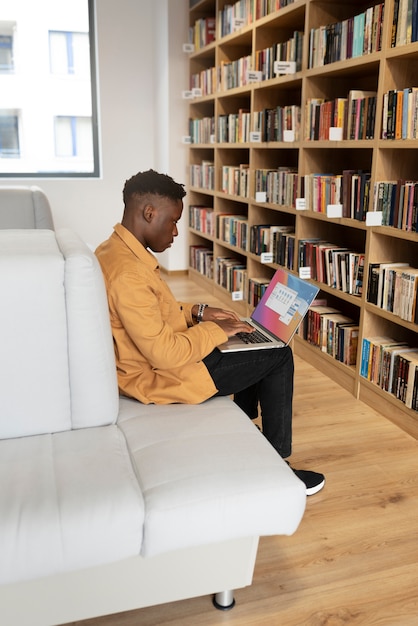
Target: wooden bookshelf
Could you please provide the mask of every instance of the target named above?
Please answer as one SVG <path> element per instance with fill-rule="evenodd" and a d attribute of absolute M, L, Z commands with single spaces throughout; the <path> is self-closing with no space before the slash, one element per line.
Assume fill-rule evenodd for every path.
<path fill-rule="evenodd" d="M 298 336 L 294 339 L 294 350 L 358 397 L 366 401 L 413 435 L 418 437 L 418 412 L 361 375 L 362 342 L 364 338 L 385 334 L 418 349 L 417 325 L 367 301 L 368 275 L 370 263 L 402 262 L 418 268 L 418 237 L 416 226 L 409 230 L 381 224 L 374 200 L 375 184 L 381 181 L 418 181 L 418 138 L 382 139 L 386 94 L 418 86 L 418 43 L 401 41 L 392 47 L 395 0 L 385 1 L 382 21 L 379 1 L 334 2 L 323 0 L 296 0 L 290 3 L 261 1 L 233 3 L 222 0 L 202 0 L 190 3 L 189 24 L 194 37 L 194 27 L 209 18 L 216 23 L 216 39 L 190 53 L 190 75 L 194 96 L 190 102 L 191 137 L 190 164 L 194 169 L 188 191 L 189 207 L 208 207 L 213 213 L 214 232 L 204 232 L 190 222 L 190 246 L 208 248 L 213 259 L 212 274 L 205 276 L 191 262 L 190 277 L 242 315 L 248 315 L 254 306 L 247 301 L 247 290 L 231 291 L 220 285 L 217 276 L 217 258 L 233 258 L 238 268 L 245 266 L 247 283 L 252 278 L 268 280 L 278 266 L 268 255 L 258 256 L 250 247 L 251 230 L 260 225 L 281 225 L 294 232 L 294 251 L 286 257 L 292 272 L 301 273 L 300 244 L 302 240 L 319 239 L 364 256 L 362 293 L 358 296 L 319 281 L 320 298 L 352 319 L 359 327 L 356 366 L 346 366 Z M 313 173 L 332 176 L 322 189 L 335 189 L 336 184 L 348 186 L 340 177 L 350 171 L 362 171 L 363 178 L 353 192 L 368 197 L 368 206 L 354 217 L 341 213 L 342 193 L 337 203 L 315 203 L 308 192 L 308 183 L 316 190 L 319 180 L 311 181 Z M 328 139 L 314 140 L 309 138 L 310 115 L 307 102 L 337 101 L 325 132 Z M 360 128 L 359 113 L 365 105 L 369 138 L 350 139 L 343 127 L 351 111 Z M 229 220 L 233 233 L 230 239 L 218 227 L 224 215 L 243 218 L 247 227 L 245 243 L 236 246 L 235 219 Z M 351 56 L 354 45 L 347 36 L 350 28 L 358 28 L 360 19 L 363 54 Z M 274 67 L 270 54 L 280 45 L 291 61 L 295 48 L 299 47 L 298 60 L 284 65 L 281 58 Z M 319 32 L 329 39 L 327 53 L 313 53 L 314 32 L 317 47 Z M 258 124 L 272 114 L 270 128 L 279 126 L 266 142 Z M 355 92 L 374 93 L 374 101 L 352 103 Z M 260 193 L 259 188 L 267 179 L 274 188 L 276 201 L 271 202 L 271 191 Z M 285 202 L 277 192 L 278 168 L 283 189 L 287 189 Z M 345 108 L 345 121 L 334 112 L 339 105 Z M 262 57 L 265 62 L 264 74 L 256 64 Z M 261 14 L 260 7 L 271 7 L 271 13 Z M 323 108 L 323 115 L 330 115 L 330 106 Z M 249 12 L 254 5 L 259 14 Z M 229 14 L 236 10 L 236 21 Z M 243 239 L 241 223 L 239 241 Z"/>

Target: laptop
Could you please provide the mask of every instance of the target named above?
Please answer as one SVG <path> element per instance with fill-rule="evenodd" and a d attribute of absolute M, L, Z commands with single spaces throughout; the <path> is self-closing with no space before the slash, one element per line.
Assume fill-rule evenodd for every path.
<path fill-rule="evenodd" d="M 250 318 L 244 320 L 257 329 L 250 333 L 240 333 L 229 338 L 228 341 L 217 347 L 222 352 L 231 352 L 246 350 L 280 348 L 289 344 L 319 290 L 316 286 L 283 269 L 278 268 Z"/>

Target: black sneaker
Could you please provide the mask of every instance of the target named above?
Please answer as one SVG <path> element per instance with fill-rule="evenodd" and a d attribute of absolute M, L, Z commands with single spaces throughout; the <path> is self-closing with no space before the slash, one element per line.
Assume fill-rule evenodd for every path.
<path fill-rule="evenodd" d="M 312 471 L 304 470 L 299 470 L 291 468 L 297 477 L 305 484 L 306 488 L 306 495 L 308 496 L 313 495 L 320 491 L 324 487 L 325 483 L 325 478 L 323 474 Z"/>

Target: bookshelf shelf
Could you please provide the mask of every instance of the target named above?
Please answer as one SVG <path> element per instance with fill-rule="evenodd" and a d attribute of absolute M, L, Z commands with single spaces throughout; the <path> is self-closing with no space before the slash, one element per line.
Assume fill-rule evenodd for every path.
<path fill-rule="evenodd" d="M 382 2 L 363 0 L 336 3 L 328 0 L 296 0 L 279 9 L 280 2 L 262 3 L 274 9 L 266 15 L 238 14 L 241 4 L 218 0 L 203 0 L 191 3 L 189 24 L 194 34 L 198 20 L 209 20 L 206 25 L 215 24 L 216 39 L 190 54 L 191 89 L 199 79 L 213 91 L 190 100 L 190 118 L 194 123 L 214 121 L 211 142 L 190 144 L 190 166 L 210 168 L 213 188 L 188 187 L 189 206 L 212 212 L 214 235 L 190 227 L 190 245 L 203 259 L 204 275 L 191 264 L 190 276 L 240 314 L 248 315 L 253 307 L 247 287 L 238 294 L 217 283 L 216 268 L 219 257 L 236 260 L 240 280 L 266 282 L 279 266 L 278 261 L 254 252 L 250 237 L 264 236 L 263 245 L 275 246 L 285 240 L 285 267 L 298 274 L 303 266 L 302 249 L 314 238 L 335 248 L 332 259 L 343 273 L 358 272 L 355 296 L 345 284 L 343 289 L 312 278 L 320 288 L 319 298 L 348 318 L 358 330 L 355 365 L 347 365 L 306 340 L 302 332 L 294 339 L 294 350 L 349 390 L 354 396 L 362 398 L 412 434 L 418 437 L 418 411 L 362 374 L 363 340 L 383 335 L 418 349 L 418 324 L 368 301 L 371 264 L 403 263 L 413 268 L 418 266 L 418 238 L 416 223 L 418 208 L 418 139 L 383 139 L 388 123 L 385 99 L 389 91 L 396 93 L 418 87 L 418 42 L 392 46 L 395 21 L 400 29 L 401 18 L 394 19 L 395 0 Z M 314 99 L 325 103 L 328 127 L 338 123 L 342 133 L 330 132 L 330 139 L 308 139 L 308 102 L 316 106 Z M 330 214 L 325 195 L 311 202 L 306 186 L 311 185 L 315 193 L 328 194 L 332 188 L 344 206 L 343 214 Z M 364 39 L 352 57 L 349 39 L 339 48 L 350 27 L 364 19 L 365 27 L 355 35 Z M 275 74 L 274 55 L 285 49 L 290 61 L 299 45 L 299 66 L 280 65 L 282 74 Z M 330 43 L 338 32 L 340 39 L 321 55 L 313 50 L 314 33 L 321 31 Z M 232 225 L 238 222 L 243 245 L 235 245 L 235 233 L 220 236 L 219 229 L 224 216 Z M 234 13 L 244 22 L 236 22 L 237 28 L 221 38 L 220 23 Z M 246 195 L 236 195 L 224 189 L 227 174 L 244 190 Z M 238 134 L 220 136 L 221 123 L 225 134 L 233 123 Z M 288 235 L 272 235 L 278 226 L 288 229 Z M 337 120 L 336 107 L 341 106 L 345 117 Z M 386 212 L 380 226 L 378 210 L 383 206 Z M 225 78 L 231 68 L 242 75 Z M 287 191 L 286 201 L 274 202 L 270 199 L 284 198 L 284 187 Z M 356 134 L 349 135 L 350 124 L 356 124 Z M 304 199 L 309 206 L 303 209 L 296 203 Z M 407 27 L 402 23 L 400 43 Z M 368 126 L 361 127 L 361 114 Z M 348 199 L 342 193 L 351 187 Z M 396 105 L 391 110 L 396 117 Z"/>

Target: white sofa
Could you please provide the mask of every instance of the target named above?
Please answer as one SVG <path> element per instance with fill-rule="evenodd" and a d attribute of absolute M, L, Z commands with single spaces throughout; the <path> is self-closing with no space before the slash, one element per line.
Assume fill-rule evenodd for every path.
<path fill-rule="evenodd" d="M 37 186 L 9 185 L 5 186 L 0 186 L 0 229 L 16 229 L 14 228 L 27 229 L 31 228 L 40 229 L 49 229 L 54 230 L 54 224 L 49 200 L 43 190 Z"/>
<path fill-rule="evenodd" d="M 216 398 L 200 405 L 147 406 L 126 398 L 119 398 L 107 302 L 100 268 L 90 249 L 70 230 L 0 230 L 0 327 L 2 331 L 0 362 L 0 623 L 9 626 L 54 625 L 212 593 L 223 608 L 233 604 L 233 589 L 251 584 L 259 536 L 295 533 L 303 514 L 306 500 L 304 486 L 255 427 L 229 398 Z"/>

